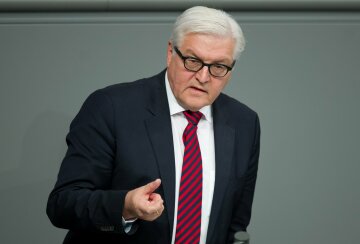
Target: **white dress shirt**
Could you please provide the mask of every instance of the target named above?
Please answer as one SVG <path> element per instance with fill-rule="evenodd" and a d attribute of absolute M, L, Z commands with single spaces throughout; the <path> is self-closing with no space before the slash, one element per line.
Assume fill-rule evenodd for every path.
<path fill-rule="evenodd" d="M 200 148 L 202 158 L 203 170 L 203 184 L 202 203 L 201 224 L 200 243 L 205 243 L 206 239 L 214 190 L 215 178 L 215 153 L 214 136 L 212 110 L 210 105 L 202 108 L 200 111 L 204 115 L 199 122 L 197 132 Z M 174 219 L 172 239 L 172 243 L 174 243 L 176 230 L 178 198 L 182 168 L 184 150 L 184 146 L 182 138 L 183 133 L 188 122 L 183 113 L 182 113 L 185 109 L 179 105 L 171 89 L 166 72 L 165 79 L 165 83 L 171 118 L 175 160 L 176 179 L 175 188 L 175 200 Z"/>

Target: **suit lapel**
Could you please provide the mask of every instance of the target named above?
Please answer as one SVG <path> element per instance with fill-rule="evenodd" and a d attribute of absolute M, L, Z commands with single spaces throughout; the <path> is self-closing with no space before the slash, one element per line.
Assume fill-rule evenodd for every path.
<path fill-rule="evenodd" d="M 216 228 L 216 224 L 222 224 L 218 222 L 218 218 L 221 211 L 221 206 L 223 201 L 227 201 L 224 198 L 230 175 L 231 169 L 231 164 L 233 155 L 235 135 L 235 129 L 228 125 L 226 116 L 220 108 L 219 101 L 219 97 L 213 105 L 214 130 L 215 150 L 215 183 L 212 206 L 211 211 L 209 223 L 207 236 L 207 240 L 211 240 Z"/>
<path fill-rule="evenodd" d="M 165 209 L 167 210 L 169 225 L 170 223 L 170 237 L 172 232 L 173 227 L 175 192 L 175 165 L 173 141 L 172 134 L 171 121 L 169 109 L 164 82 L 165 82 L 164 77 L 165 72 L 163 72 L 158 77 L 159 81 L 153 95 L 151 96 L 153 100 L 150 103 L 148 108 L 152 116 L 145 121 L 147 130 L 154 152 L 157 161 L 164 194 Z"/>

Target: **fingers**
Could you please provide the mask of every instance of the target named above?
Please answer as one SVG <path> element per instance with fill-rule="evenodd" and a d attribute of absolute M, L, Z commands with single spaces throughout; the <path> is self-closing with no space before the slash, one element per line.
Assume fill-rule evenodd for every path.
<path fill-rule="evenodd" d="M 154 220 L 160 216 L 161 216 L 162 213 L 164 209 L 164 205 L 163 204 L 159 207 L 161 208 L 156 208 L 154 213 L 153 211 L 153 215 L 155 215 L 154 218 Z"/>
<path fill-rule="evenodd" d="M 155 193 L 151 193 L 149 197 L 149 211 L 152 212 L 154 211 L 158 213 L 158 214 L 162 212 L 164 208 L 164 202 L 160 194 Z"/>
<path fill-rule="evenodd" d="M 157 201 L 162 200 L 161 195 L 156 193 L 151 193 L 149 196 L 149 200 L 152 201 Z"/>
<path fill-rule="evenodd" d="M 128 192 L 125 198 L 123 213 L 123 217 L 126 219 L 135 218 L 152 221 L 158 218 L 162 213 L 164 209 L 163 200 L 160 194 L 153 192 L 161 185 L 161 179 L 156 180 L 151 182 L 144 186 L 135 189 Z"/>
<path fill-rule="evenodd" d="M 152 221 L 156 219 L 161 216 L 161 215 L 164 210 L 164 207 L 162 199 L 155 207 L 155 205 L 150 208 L 147 209 L 148 212 L 145 215 L 141 218 L 149 221 Z"/>

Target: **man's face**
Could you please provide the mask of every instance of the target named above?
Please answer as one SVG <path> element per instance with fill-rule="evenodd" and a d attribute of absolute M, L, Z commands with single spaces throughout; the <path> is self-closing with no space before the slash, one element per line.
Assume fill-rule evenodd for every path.
<path fill-rule="evenodd" d="M 184 67 L 184 63 L 180 56 L 172 49 L 171 43 L 169 43 L 167 53 L 167 59 L 168 77 L 171 88 L 175 97 L 180 105 L 186 109 L 196 111 L 207 105 L 212 104 L 226 85 L 231 76 L 231 70 L 223 77 L 214 77 L 209 72 L 208 67 L 204 66 L 201 70 L 194 72 L 188 70 Z M 206 63 L 214 63 L 223 64 L 231 67 L 233 61 L 233 53 L 235 46 L 235 41 L 231 38 L 223 38 L 211 35 L 199 34 L 187 34 L 178 48 L 184 57 L 193 57 L 201 60 Z"/>

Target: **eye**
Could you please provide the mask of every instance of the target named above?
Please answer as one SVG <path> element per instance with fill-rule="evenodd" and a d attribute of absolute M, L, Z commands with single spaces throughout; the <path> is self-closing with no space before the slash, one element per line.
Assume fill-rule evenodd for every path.
<path fill-rule="evenodd" d="M 228 69 L 223 65 L 221 64 L 213 64 L 211 67 L 213 71 L 223 71 Z"/>
<path fill-rule="evenodd" d="M 202 66 L 202 62 L 200 60 L 193 58 L 187 58 L 186 61 L 187 66 L 192 67 L 197 67 Z"/>

